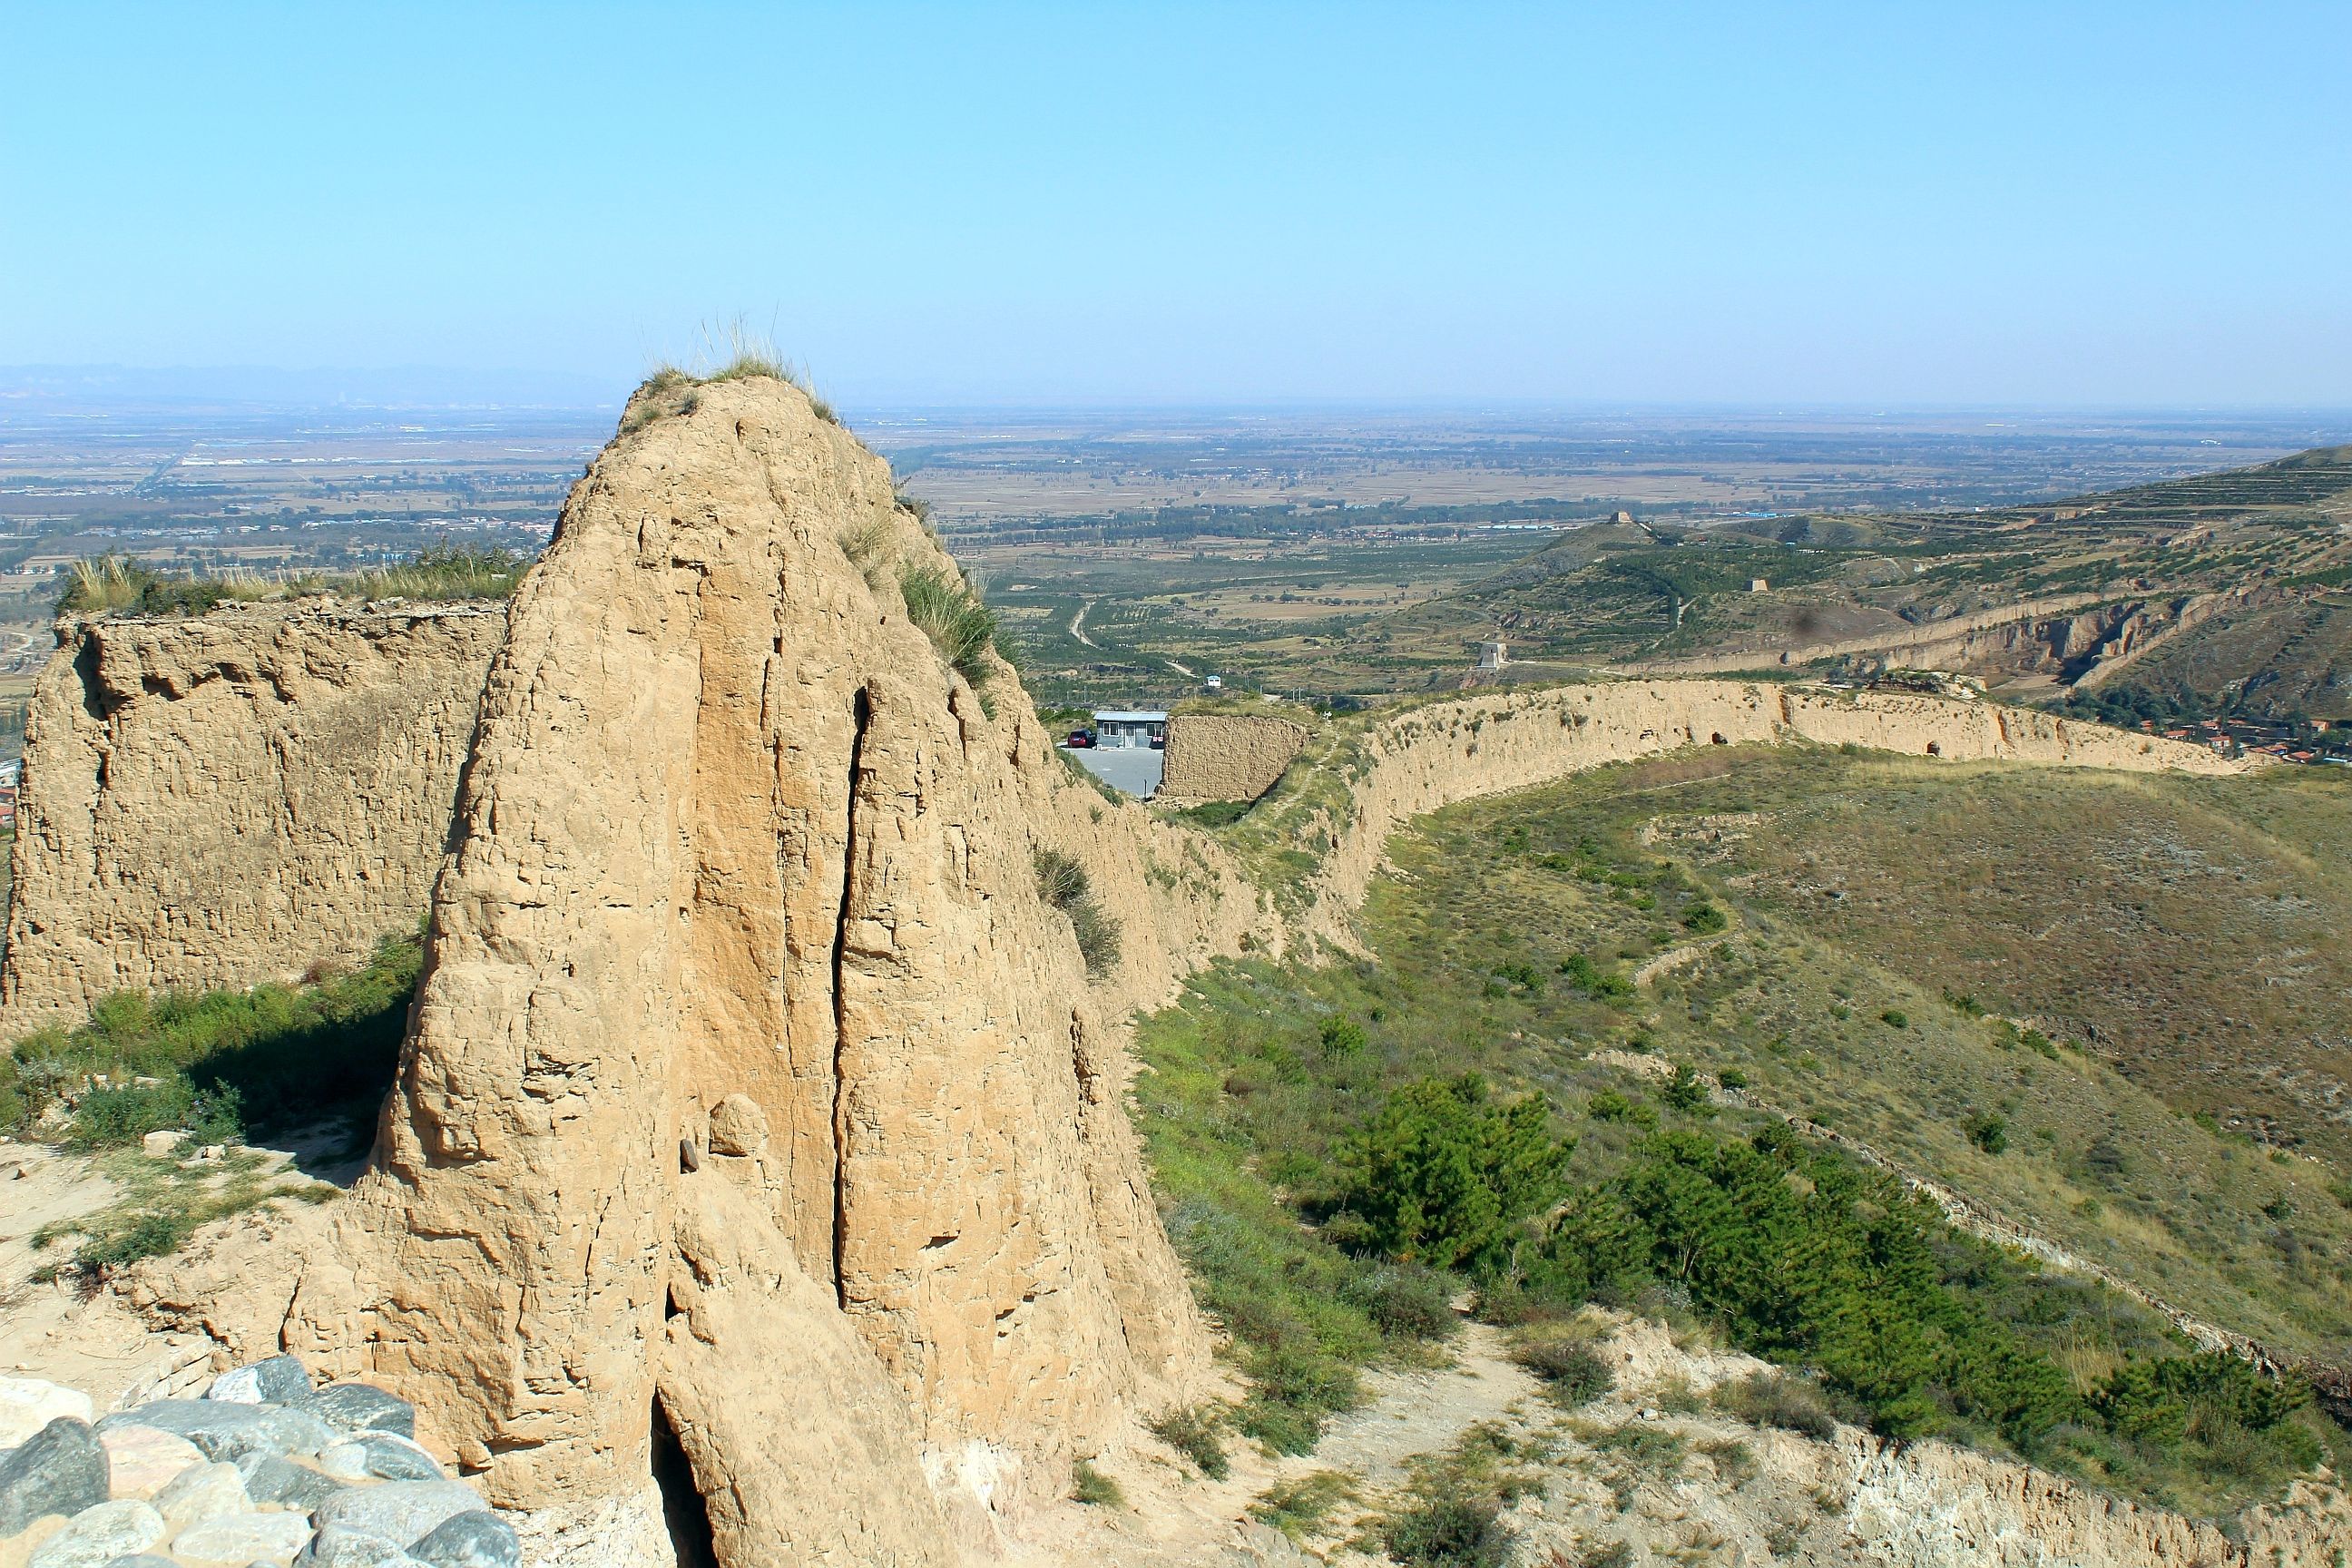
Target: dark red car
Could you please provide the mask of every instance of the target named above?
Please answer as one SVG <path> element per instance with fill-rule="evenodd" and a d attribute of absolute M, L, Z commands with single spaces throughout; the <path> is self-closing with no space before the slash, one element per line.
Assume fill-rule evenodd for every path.
<path fill-rule="evenodd" d="M 1081 729 L 1071 731 L 1066 743 L 1068 749 L 1087 749 L 1095 746 L 1096 737 L 1093 731 Z"/>

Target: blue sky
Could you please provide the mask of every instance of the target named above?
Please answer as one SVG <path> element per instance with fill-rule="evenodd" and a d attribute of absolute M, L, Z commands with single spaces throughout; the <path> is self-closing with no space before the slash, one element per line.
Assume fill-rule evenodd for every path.
<path fill-rule="evenodd" d="M 743 315 L 847 398 L 956 402 L 1336 400 L 2083 405 L 2352 405 L 2352 5 L 110 5 L 47 0 L 14 6 L 0 39 L 0 363 L 499 368 L 626 384 L 712 319 Z"/>

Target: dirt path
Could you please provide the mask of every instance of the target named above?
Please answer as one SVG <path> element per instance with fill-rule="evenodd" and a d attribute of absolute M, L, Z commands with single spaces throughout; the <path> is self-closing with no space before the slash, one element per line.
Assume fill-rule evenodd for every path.
<path fill-rule="evenodd" d="M 1083 601 L 1074 615 L 1068 626 L 1069 633 L 1075 640 L 1088 647 L 1099 647 L 1083 630 L 1083 624 L 1093 601 Z"/>

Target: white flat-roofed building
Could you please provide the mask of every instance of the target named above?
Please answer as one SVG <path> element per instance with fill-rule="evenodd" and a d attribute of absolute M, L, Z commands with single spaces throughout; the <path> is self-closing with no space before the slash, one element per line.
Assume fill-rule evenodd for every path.
<path fill-rule="evenodd" d="M 1108 749 L 1150 748 L 1157 742 L 1164 742 L 1168 715 L 1165 710 L 1098 710 L 1093 715 L 1097 747 Z"/>

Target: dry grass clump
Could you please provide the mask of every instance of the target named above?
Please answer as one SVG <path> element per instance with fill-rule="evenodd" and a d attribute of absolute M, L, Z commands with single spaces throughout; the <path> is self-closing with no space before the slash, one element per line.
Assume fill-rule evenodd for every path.
<path fill-rule="evenodd" d="M 1034 854 L 1034 868 L 1040 894 L 1045 901 L 1069 917 L 1088 975 L 1098 977 L 1109 972 L 1118 962 L 1121 924 L 1101 909 L 1083 865 L 1056 849 L 1040 848 Z"/>
<path fill-rule="evenodd" d="M 897 563 L 897 551 L 889 519 L 880 516 L 870 516 L 846 529 L 837 540 L 846 556 L 859 571 L 870 588 L 878 590 Z"/>
<path fill-rule="evenodd" d="M 698 405 L 693 387 L 755 378 L 776 379 L 806 395 L 817 417 L 837 426 L 842 423 L 835 407 L 816 391 L 806 369 L 783 356 L 770 335 L 753 332 L 740 317 L 719 323 L 706 323 L 700 331 L 701 343 L 689 366 L 666 362 L 656 366 L 638 390 L 622 424 L 622 434 L 633 433 L 666 415 L 691 414 Z"/>
<path fill-rule="evenodd" d="M 487 545 L 450 542 L 428 545 L 409 562 L 353 574 L 285 572 L 264 574 L 241 567 L 216 574 L 171 575 L 126 556 L 110 554 L 76 563 L 57 607 L 61 615 L 127 613 L 149 616 L 199 616 L 224 603 L 272 603 L 321 595 L 373 599 L 391 598 L 452 600 L 506 597 L 512 595 L 530 562 L 518 552 Z"/>
<path fill-rule="evenodd" d="M 981 698 L 983 709 L 992 719 L 995 710 L 989 689 L 996 669 L 989 656 L 997 649 L 998 623 L 995 616 L 950 565 L 909 563 L 901 568 L 898 583 L 910 619 L 929 637 L 942 658 L 971 684 Z"/>

